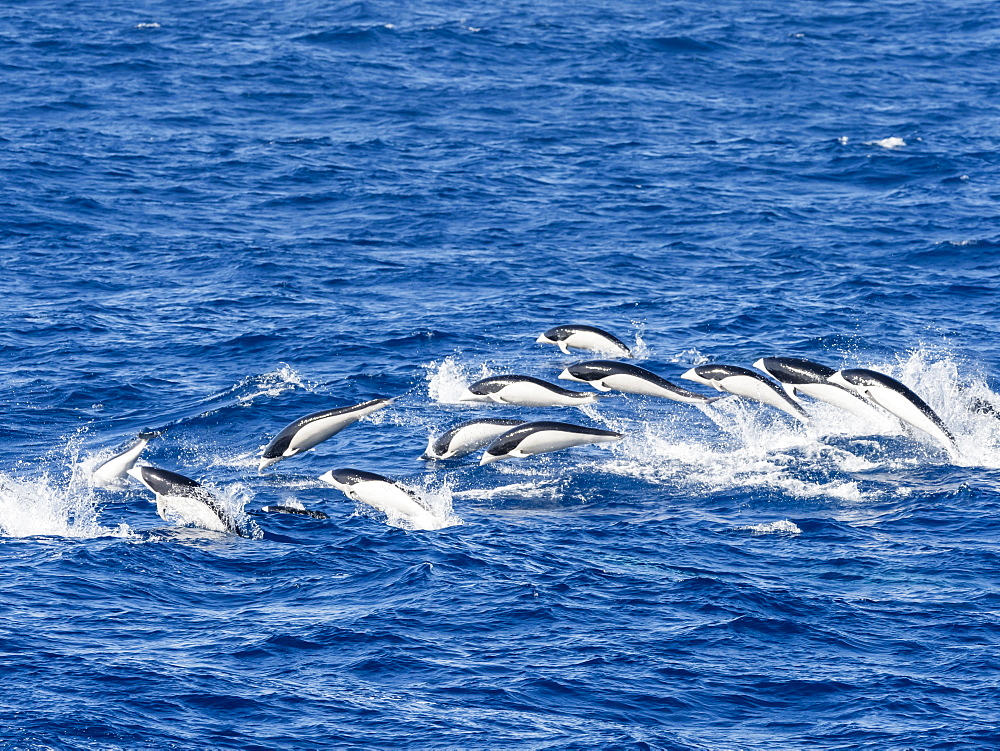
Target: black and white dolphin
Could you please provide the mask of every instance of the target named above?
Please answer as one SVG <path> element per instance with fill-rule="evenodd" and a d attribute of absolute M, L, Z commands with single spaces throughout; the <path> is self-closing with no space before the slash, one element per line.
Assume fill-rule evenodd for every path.
<path fill-rule="evenodd" d="M 317 412 L 297 419 L 281 430 L 264 449 L 258 470 L 260 471 L 284 459 L 297 455 L 314 447 L 360 419 L 381 409 L 394 401 L 394 399 L 380 398 L 350 406 Z"/>
<path fill-rule="evenodd" d="M 691 404 L 707 404 L 722 398 L 718 396 L 710 397 L 682 388 L 643 368 L 631 364 L 604 360 L 595 360 L 569 365 L 557 378 L 587 383 L 599 391 L 609 391 L 614 390 L 628 393 L 658 397 Z"/>
<path fill-rule="evenodd" d="M 350 468 L 343 468 L 327 471 L 319 479 L 338 489 L 351 499 L 369 506 L 390 516 L 405 517 L 415 528 L 432 529 L 439 526 L 437 519 L 416 494 L 391 480 L 378 474 Z"/>
<path fill-rule="evenodd" d="M 260 511 L 271 513 L 280 513 L 307 516 L 316 519 L 328 519 L 329 517 L 325 512 L 309 509 L 297 501 L 289 501 L 284 504 L 263 506 Z"/>
<path fill-rule="evenodd" d="M 564 325 L 551 328 L 537 338 L 535 342 L 554 344 L 565 354 L 570 355 L 569 348 L 573 348 L 622 357 L 631 357 L 631 352 L 628 346 L 615 336 L 601 329 L 586 325 Z"/>
<path fill-rule="evenodd" d="M 804 422 L 808 421 L 808 415 L 801 406 L 781 390 L 778 385 L 756 372 L 738 366 L 718 364 L 697 366 L 685 372 L 681 377 L 690 380 L 707 385 L 719 390 L 754 400 L 778 408 Z"/>
<path fill-rule="evenodd" d="M 525 423 L 511 429 L 497 437 L 484 453 L 479 464 L 482 465 L 509 458 L 522 458 L 537 454 L 555 451 L 570 447 L 590 444 L 614 442 L 623 438 L 621 433 L 559 422 L 540 421 Z"/>
<path fill-rule="evenodd" d="M 460 401 L 493 402 L 518 406 L 542 407 L 559 406 L 580 406 L 594 403 L 600 398 L 597 394 L 572 391 L 534 377 L 517 375 L 507 375 L 484 378 L 474 383 L 459 397 Z"/>
<path fill-rule="evenodd" d="M 459 423 L 435 439 L 431 437 L 426 451 L 420 458 L 426 460 L 442 460 L 463 457 L 487 445 L 498 436 L 513 427 L 521 424 L 526 421 L 513 419 L 477 419 Z"/>
<path fill-rule="evenodd" d="M 126 472 L 154 493 L 158 516 L 167 521 L 196 526 L 208 530 L 248 536 L 232 513 L 214 496 L 198 482 L 177 473 L 149 466 L 139 466 L 130 469 Z"/>
<path fill-rule="evenodd" d="M 869 421 L 876 421 L 884 415 L 864 397 L 854 390 L 830 381 L 830 377 L 837 373 L 835 369 L 806 359 L 785 357 L 767 357 L 755 361 L 754 366 L 779 381 L 790 396 L 805 395 L 841 408 Z"/>
<path fill-rule="evenodd" d="M 844 369 L 830 376 L 830 381 L 844 386 L 868 398 L 894 415 L 904 422 L 934 437 L 949 449 L 956 449 L 955 437 L 933 409 L 908 387 L 887 375 L 869 369 Z"/>
<path fill-rule="evenodd" d="M 124 451 L 110 458 L 100 465 L 91 475 L 91 485 L 98 487 L 116 487 L 123 480 L 151 439 L 159 435 L 156 431 L 139 432 L 135 441 Z"/>

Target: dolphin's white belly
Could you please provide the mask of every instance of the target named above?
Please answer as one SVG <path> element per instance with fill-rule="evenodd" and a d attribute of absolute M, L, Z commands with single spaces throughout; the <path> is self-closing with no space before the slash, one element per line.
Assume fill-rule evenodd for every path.
<path fill-rule="evenodd" d="M 614 355 L 619 355 L 628 354 L 622 348 L 606 338 L 594 332 L 584 331 L 579 331 L 573 333 L 561 342 L 566 346 L 579 349 Z"/>
<path fill-rule="evenodd" d="M 803 416 L 789 403 L 783 395 L 756 378 L 749 376 L 733 375 L 715 381 L 720 384 L 721 389 L 730 393 L 752 399 L 777 408 L 801 420 Z"/>
<path fill-rule="evenodd" d="M 390 516 L 402 516 L 411 521 L 415 526 L 423 528 L 430 528 L 434 526 L 436 521 L 430 512 L 410 495 L 402 489 L 393 484 L 382 481 L 370 481 L 357 483 L 350 487 L 349 494 L 353 499 L 370 506 Z"/>
<path fill-rule="evenodd" d="M 91 477 L 91 484 L 100 487 L 107 487 L 117 485 L 126 476 L 127 470 L 131 468 L 148 443 L 148 440 L 142 439 L 137 444 L 127 451 L 110 459 L 96 470 Z"/>
<path fill-rule="evenodd" d="M 485 423 L 478 423 L 463 427 L 454 434 L 449 442 L 448 450 L 438 458 L 444 459 L 465 456 L 493 441 L 498 436 L 511 429 L 511 425 L 500 425 Z M 432 438 L 429 443 L 428 454 L 432 454 L 436 440 Z"/>
<path fill-rule="evenodd" d="M 675 401 L 698 404 L 705 403 L 708 399 L 700 395 L 689 396 L 685 390 L 680 388 L 675 390 L 666 388 L 652 381 L 631 374 L 621 373 L 610 375 L 600 379 L 606 387 L 622 392 L 670 399 Z"/>
<path fill-rule="evenodd" d="M 540 407 L 551 406 L 573 406 L 593 403 L 598 398 L 593 394 L 583 394 L 578 397 L 557 393 L 531 382 L 517 382 L 508 385 L 496 392 L 491 393 L 490 397 L 496 402 L 520 406 Z"/>
<path fill-rule="evenodd" d="M 204 503 L 195 499 L 183 496 L 166 496 L 157 494 L 156 498 L 157 512 L 160 517 L 166 521 L 180 525 L 195 526 L 208 530 L 220 532 L 227 532 L 226 525 L 214 511 Z"/>
<path fill-rule="evenodd" d="M 818 400 L 834 405 L 870 422 L 877 422 L 886 418 L 882 412 L 851 392 L 832 384 L 814 383 L 796 384 L 792 387 L 797 391 Z"/>
<path fill-rule="evenodd" d="M 583 445 L 616 441 L 617 437 L 593 435 L 578 433 L 563 432 L 552 430 L 542 430 L 526 436 L 511 453 L 515 456 L 536 454 L 560 450 L 565 448 Z"/>
<path fill-rule="evenodd" d="M 288 456 L 300 453 L 322 442 L 360 417 L 352 415 L 339 415 L 317 420 L 302 427 L 295 434 L 284 454 Z"/>
<path fill-rule="evenodd" d="M 865 391 L 871 399 L 903 421 L 914 427 L 927 433 L 936 438 L 947 446 L 953 445 L 951 439 L 941 430 L 939 426 L 905 396 L 890 388 L 877 386 L 865 386 Z"/>
<path fill-rule="evenodd" d="M 630 374 L 613 374 L 600 379 L 606 386 L 612 389 L 627 393 L 659 397 L 674 398 L 674 394 L 658 385 L 647 380 Z"/>

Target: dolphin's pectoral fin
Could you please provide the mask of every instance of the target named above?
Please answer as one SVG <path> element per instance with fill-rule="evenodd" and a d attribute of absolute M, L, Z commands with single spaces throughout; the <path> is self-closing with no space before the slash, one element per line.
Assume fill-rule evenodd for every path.
<path fill-rule="evenodd" d="M 612 391 L 611 387 L 604 385 L 602 381 L 599 380 L 595 381 L 591 381 L 590 384 L 592 386 L 596 389 L 603 392 Z"/>
<path fill-rule="evenodd" d="M 570 354 L 568 347 L 564 341 L 558 341 L 557 344 L 558 347 L 563 354 L 568 355 Z"/>

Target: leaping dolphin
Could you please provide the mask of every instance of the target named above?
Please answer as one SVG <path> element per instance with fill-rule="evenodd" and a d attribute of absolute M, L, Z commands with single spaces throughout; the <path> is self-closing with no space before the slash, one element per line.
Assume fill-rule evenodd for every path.
<path fill-rule="evenodd" d="M 680 377 L 714 387 L 716 389 L 761 402 L 777 408 L 804 422 L 808 422 L 809 416 L 800 405 L 787 395 L 773 382 L 756 372 L 738 366 L 718 364 L 698 366 L 687 371 Z"/>
<path fill-rule="evenodd" d="M 198 482 L 177 473 L 149 466 L 140 466 L 129 469 L 127 473 L 154 493 L 158 516 L 166 521 L 182 523 L 213 531 L 225 532 L 242 536 L 249 536 L 223 504 Z"/>
<path fill-rule="evenodd" d="M 559 422 L 539 421 L 525 423 L 510 430 L 497 437 L 484 453 L 479 464 L 482 465 L 509 458 L 522 458 L 537 454 L 555 451 L 574 446 L 618 441 L 623 437 L 621 433 Z"/>
<path fill-rule="evenodd" d="M 517 375 L 487 377 L 474 383 L 458 398 L 462 401 L 491 402 L 521 406 L 541 407 L 560 406 L 581 406 L 595 403 L 601 397 L 593 393 L 572 391 L 534 377 Z"/>
<path fill-rule="evenodd" d="M 631 357 L 631 352 L 628 346 L 615 336 L 601 329 L 592 326 L 582 325 L 564 325 L 552 328 L 543 333 L 536 339 L 536 343 L 544 343 L 555 344 L 564 354 L 569 355 L 569 348 L 581 349 L 614 356 L 625 357 Z"/>
<path fill-rule="evenodd" d="M 437 528 L 438 524 L 432 513 L 414 493 L 385 477 L 374 473 L 348 468 L 327 471 L 319 479 L 338 489 L 351 499 L 370 506 L 388 515 L 402 516 L 412 523 L 414 527 L 425 529 Z"/>
<path fill-rule="evenodd" d="M 564 369 L 557 378 L 586 383 L 600 391 L 616 390 L 621 392 L 658 397 L 691 404 L 706 404 L 725 397 L 718 396 L 712 397 L 693 392 L 676 385 L 650 371 L 635 365 L 614 361 L 597 360 L 573 364 Z"/>
<path fill-rule="evenodd" d="M 844 369 L 830 376 L 831 382 L 839 384 L 868 398 L 914 428 L 930 434 L 950 450 L 958 450 L 954 436 L 941 419 L 921 398 L 905 385 L 887 375 L 869 369 Z"/>
<path fill-rule="evenodd" d="M 155 431 L 139 432 L 136 440 L 129 448 L 105 461 L 91 474 L 91 485 L 98 487 L 114 487 L 120 485 L 123 480 L 151 439 L 161 434 Z"/>
<path fill-rule="evenodd" d="M 380 397 L 360 404 L 317 412 L 297 419 L 281 430 L 264 449 L 258 470 L 260 471 L 282 460 L 302 453 L 316 446 L 362 418 L 383 408 L 395 400 Z"/>
<path fill-rule="evenodd" d="M 429 441 L 427 450 L 420 458 L 426 460 L 442 460 L 463 457 L 490 443 L 499 435 L 513 427 L 522 424 L 524 420 L 506 419 L 476 419 L 457 424 L 436 439 L 432 437 Z"/>

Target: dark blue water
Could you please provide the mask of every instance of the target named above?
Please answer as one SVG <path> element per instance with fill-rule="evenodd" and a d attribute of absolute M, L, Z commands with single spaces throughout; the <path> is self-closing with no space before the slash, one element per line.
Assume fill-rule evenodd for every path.
<path fill-rule="evenodd" d="M 0 556 L 0 738 L 7 749 L 315 748 L 696 749 L 1000 748 L 1000 419 L 1000 230 L 1000 10 L 987 2 L 522 3 L 280 2 L 131 2 L 12 0 L 0 12 L 0 354 Z M 957 436 L 958 454 L 890 419 L 875 427 L 823 403 L 809 403 L 810 426 L 736 396 L 705 408 L 622 394 L 585 409 L 470 406 L 457 400 L 466 384 L 487 374 L 520 373 L 551 379 L 571 360 L 534 338 L 563 322 L 603 326 L 635 346 L 638 363 L 675 381 L 691 365 L 789 355 L 888 372 L 926 399 Z M 621 442 L 478 467 L 478 455 L 432 467 L 417 460 L 429 437 L 471 416 L 562 420 L 623 431 Z M 254 529 L 247 539 L 162 521 L 147 491 L 132 480 L 121 490 L 89 487 L 90 471 L 144 428 L 166 428 L 142 459 L 202 481 Z M 317 481 L 326 470 L 347 466 L 387 475 L 417 491 L 434 507 L 439 529 L 411 529 Z M 306 453 L 258 473 L 260 449 L 293 418 L 385 395 L 397 402 Z M 326 511 L 329 520 L 258 512 L 280 502 Z"/>

